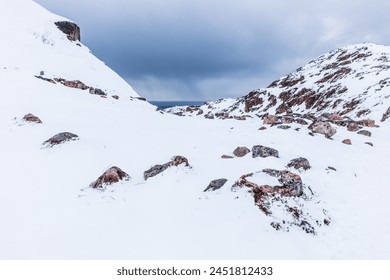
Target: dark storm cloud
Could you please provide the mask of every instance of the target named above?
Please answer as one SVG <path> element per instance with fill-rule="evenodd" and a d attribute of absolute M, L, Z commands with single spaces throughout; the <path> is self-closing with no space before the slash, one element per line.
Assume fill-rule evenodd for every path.
<path fill-rule="evenodd" d="M 274 79 L 291 71 L 324 52 L 344 45 L 369 41 L 385 44 L 389 44 L 388 31 L 390 27 L 387 11 L 390 7 L 390 2 L 376 0 L 366 1 L 361 0 L 347 1 L 326 0 L 322 1 L 296 0 L 281 0 L 265 1 L 255 0 L 229 1 L 203 0 L 193 1 L 167 0 L 163 1 L 151 0 L 138 1 L 134 0 L 97 0 L 93 1 L 79 0 L 65 0 L 61 1 L 37 0 L 44 6 L 50 10 L 76 21 L 82 27 L 82 41 L 101 59 L 131 83 L 140 94 L 151 99 L 208 99 L 243 95 L 252 89 L 267 85 Z"/>

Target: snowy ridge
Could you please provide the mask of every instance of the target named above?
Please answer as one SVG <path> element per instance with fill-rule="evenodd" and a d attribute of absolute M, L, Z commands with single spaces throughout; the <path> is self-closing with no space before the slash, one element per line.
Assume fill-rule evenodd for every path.
<path fill-rule="evenodd" d="M 390 99 L 390 47 L 371 44 L 359 44 L 337 49 L 321 56 L 286 76 L 272 82 L 268 88 L 255 90 L 246 95 L 235 100 L 228 99 L 211 102 L 199 107 L 177 108 L 168 109 L 165 111 L 179 115 L 203 116 L 207 118 L 213 118 L 262 117 L 267 114 L 280 115 L 291 113 L 320 115 L 324 113 L 333 113 L 353 119 L 370 118 L 379 122 L 389 107 Z"/>

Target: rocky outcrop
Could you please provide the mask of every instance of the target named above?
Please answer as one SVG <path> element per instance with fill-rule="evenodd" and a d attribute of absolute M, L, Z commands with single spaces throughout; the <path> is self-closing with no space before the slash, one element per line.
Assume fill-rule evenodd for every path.
<path fill-rule="evenodd" d="M 149 169 L 144 172 L 144 179 L 147 180 L 148 178 L 153 177 L 161 173 L 167 169 L 168 168 L 173 166 L 177 166 L 183 164 L 186 166 L 189 166 L 188 160 L 185 157 L 181 156 L 176 156 L 172 158 L 172 160 L 167 163 L 160 165 L 158 164 L 153 166 Z"/>
<path fill-rule="evenodd" d="M 24 121 L 32 123 L 42 123 L 42 122 L 39 117 L 36 116 L 30 113 L 28 114 L 26 114 L 23 118 Z"/>
<path fill-rule="evenodd" d="M 233 154 L 237 157 L 243 157 L 249 153 L 250 153 L 250 151 L 247 147 L 243 146 L 244 147 L 237 147 L 233 152 Z"/>
<path fill-rule="evenodd" d="M 75 134 L 68 132 L 63 132 L 55 135 L 42 143 L 42 145 L 46 146 L 47 147 L 52 147 L 52 146 L 61 144 L 68 141 L 74 141 L 79 139 L 79 136 Z"/>
<path fill-rule="evenodd" d="M 292 159 L 288 165 L 287 166 L 287 167 L 294 168 L 298 170 L 300 169 L 307 170 L 311 168 L 311 166 L 309 162 L 306 158 L 300 157 L 298 158 Z"/>
<path fill-rule="evenodd" d="M 319 133 L 324 135 L 327 137 L 332 137 L 337 132 L 336 129 L 331 126 L 330 123 L 321 121 L 314 121 L 308 128 L 314 133 Z"/>
<path fill-rule="evenodd" d="M 253 158 L 260 157 L 267 157 L 271 156 L 275 157 L 279 157 L 279 152 L 275 149 L 268 147 L 260 145 L 256 145 L 252 147 L 252 156 Z"/>
<path fill-rule="evenodd" d="M 80 29 L 78 25 L 74 23 L 67 21 L 58 21 L 60 22 L 55 22 L 55 24 L 59 30 L 60 30 L 67 35 L 67 38 L 71 41 L 81 41 Z"/>
<path fill-rule="evenodd" d="M 96 181 L 95 181 L 90 184 L 90 187 L 96 189 L 104 189 L 107 185 L 111 185 L 120 181 L 125 180 L 127 181 L 130 180 L 130 176 L 125 172 L 118 167 L 114 166 L 105 171 Z"/>
<path fill-rule="evenodd" d="M 219 179 L 218 179 L 211 181 L 207 188 L 203 191 L 205 192 L 210 191 L 214 191 L 219 189 L 224 186 L 227 181 L 227 179 L 223 178 Z"/>
<path fill-rule="evenodd" d="M 90 88 L 90 87 L 86 85 L 82 82 L 78 80 L 73 80 L 73 81 L 62 79 L 64 78 L 54 78 L 54 81 L 58 82 L 67 87 L 75 88 L 85 90 Z"/>

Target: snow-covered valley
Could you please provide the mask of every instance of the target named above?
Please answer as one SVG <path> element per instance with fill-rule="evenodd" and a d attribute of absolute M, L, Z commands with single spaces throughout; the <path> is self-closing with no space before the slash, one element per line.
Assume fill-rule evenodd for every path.
<path fill-rule="evenodd" d="M 182 117 L 160 111 L 145 101 L 119 76 L 91 54 L 88 48 L 77 40 L 71 41 L 54 23 L 68 20 L 51 14 L 30 0 L 8 0 L 0 12 L 0 26 L 13 26 L 1 31 L 0 60 L 0 166 L 2 182 L 0 188 L 0 259 L 386 259 L 390 257 L 390 222 L 386 214 L 389 210 L 390 118 L 381 118 L 390 104 L 388 87 L 382 87 L 379 93 L 372 97 L 366 95 L 357 112 L 365 104 L 374 111 L 359 119 L 372 119 L 376 123 L 357 123 L 357 130 L 323 117 L 319 120 L 329 124 L 338 131 L 329 137 L 308 128 L 309 123 L 288 122 L 289 129 L 281 129 L 277 125 L 286 125 L 280 113 L 275 122 L 264 123 L 264 116 L 256 116 L 257 111 L 243 110 L 242 115 L 252 115 L 244 120 L 229 118 Z M 130 175 L 129 179 L 95 188 L 89 186 L 113 165 Z M 170 162 L 175 155 L 185 157 L 189 164 L 171 164 L 154 176 L 145 179 L 145 171 Z M 78 137 L 52 147 L 42 144 L 51 137 L 62 132 L 74 133 Z M 278 156 L 256 156 L 253 147 L 258 145 L 272 148 L 278 151 Z M 307 158 L 311 168 L 306 170 L 287 166 L 292 159 Z M 211 181 L 224 178 L 228 180 L 219 189 L 205 192 Z M 271 176 L 264 169 L 291 172 L 291 177 Z M 245 146 L 251 151 L 244 156 L 235 156 L 233 150 Z M 22 119 L 28 113 L 38 116 L 42 123 L 30 122 Z M 372 52 L 389 53 L 390 47 L 372 45 Z M 282 191 L 297 187 L 296 180 L 303 193 L 285 195 Z M 245 179 L 256 185 L 253 189 L 245 185 L 239 177 L 255 172 Z M 330 107 L 318 113 L 337 113 Z M 356 131 L 367 130 L 372 136 L 361 135 Z M 353 110 L 348 117 L 359 120 Z M 347 78 L 355 92 L 360 90 Z M 343 144 L 348 138 L 352 145 Z M 366 81 L 363 92 L 370 84 Z M 268 114 L 275 114 L 275 107 Z M 353 66 L 364 65 L 361 61 Z"/>

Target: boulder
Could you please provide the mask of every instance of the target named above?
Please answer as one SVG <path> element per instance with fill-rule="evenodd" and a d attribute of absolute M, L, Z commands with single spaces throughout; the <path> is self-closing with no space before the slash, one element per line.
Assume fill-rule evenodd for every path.
<path fill-rule="evenodd" d="M 144 172 L 144 179 L 146 180 L 151 177 L 153 177 L 161 173 L 167 169 L 168 168 L 173 166 L 177 166 L 181 164 L 184 164 L 185 166 L 189 166 L 188 160 L 185 157 L 181 156 L 174 156 L 170 161 L 162 165 L 160 165 L 158 164 L 153 166 L 149 169 Z"/>
<path fill-rule="evenodd" d="M 237 157 L 243 157 L 249 153 L 250 151 L 247 147 L 243 146 L 244 147 L 237 147 L 233 152 L 233 154 Z"/>
<path fill-rule="evenodd" d="M 56 145 L 61 144 L 68 141 L 74 141 L 79 139 L 78 135 L 68 132 L 63 132 L 55 135 L 44 142 L 42 144 L 50 147 Z"/>
<path fill-rule="evenodd" d="M 260 157 L 268 157 L 270 156 L 279 157 L 279 152 L 275 149 L 268 147 L 260 145 L 256 145 L 252 147 L 252 156 L 253 158 Z"/>
<path fill-rule="evenodd" d="M 204 191 L 204 192 L 209 191 L 214 191 L 218 189 L 219 189 L 224 186 L 227 181 L 227 179 L 223 178 L 219 179 L 218 179 L 211 181 L 207 188 Z"/>
<path fill-rule="evenodd" d="M 42 122 L 39 117 L 36 116 L 30 113 L 28 114 L 26 114 L 23 118 L 23 120 L 27 122 L 38 123 L 42 123 Z"/>
<path fill-rule="evenodd" d="M 68 35 L 67 38 L 71 41 L 79 41 L 81 40 L 80 29 L 78 25 L 74 23 L 67 21 L 58 21 L 60 22 L 55 22 L 55 24 L 58 28 L 60 30 L 67 35 Z"/>
<path fill-rule="evenodd" d="M 371 135 L 372 135 L 370 131 L 366 130 L 361 130 L 357 132 L 357 134 L 364 135 L 364 136 L 371 137 Z"/>
<path fill-rule="evenodd" d="M 95 181 L 90 184 L 90 187 L 96 189 L 104 189 L 106 185 L 110 185 L 120 181 L 125 180 L 127 181 L 130 180 L 130 176 L 125 172 L 118 167 L 114 166 L 105 171 L 96 181 Z"/>
<path fill-rule="evenodd" d="M 337 132 L 336 129 L 331 126 L 330 123 L 321 121 L 314 121 L 309 127 L 310 130 L 315 133 L 319 133 L 324 135 L 327 137 L 332 137 Z"/>
<path fill-rule="evenodd" d="M 352 145 L 352 143 L 350 139 L 344 139 L 342 142 L 343 144 Z"/>
<path fill-rule="evenodd" d="M 304 170 L 307 170 L 311 168 L 309 161 L 305 158 L 301 157 L 293 159 L 292 159 L 288 165 L 286 166 L 291 168 L 293 168 L 292 167 L 298 170 L 301 168 Z"/>
<path fill-rule="evenodd" d="M 354 132 L 359 130 L 360 129 L 359 125 L 355 122 L 350 122 L 347 126 L 347 130 L 350 131 Z"/>

